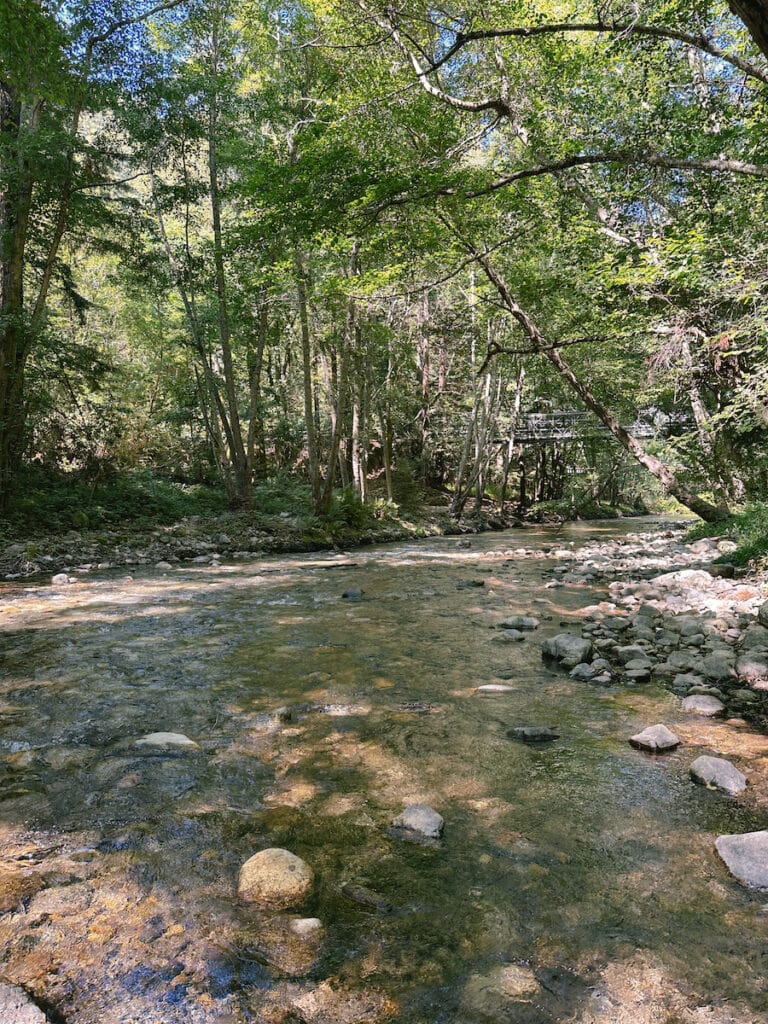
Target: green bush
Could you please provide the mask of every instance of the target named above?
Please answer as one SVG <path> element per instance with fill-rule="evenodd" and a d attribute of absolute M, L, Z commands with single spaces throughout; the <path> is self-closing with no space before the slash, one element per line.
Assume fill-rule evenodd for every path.
<path fill-rule="evenodd" d="M 728 520 L 712 524 L 699 521 L 689 529 L 686 535 L 686 540 L 694 540 L 706 537 L 721 537 L 733 540 L 739 545 L 735 552 L 720 556 L 716 561 L 725 562 L 739 566 L 753 565 L 762 568 L 768 566 L 768 504 L 752 503 L 735 512 Z"/>
<path fill-rule="evenodd" d="M 53 474 L 31 469 L 25 473 L 0 525 L 0 532 L 9 537 L 26 537 L 77 530 L 119 527 L 138 528 L 171 523 L 190 515 L 214 515 L 226 510 L 227 500 L 223 492 L 202 485 L 186 486 L 159 479 L 146 471 L 119 477 L 102 484 L 92 484 L 75 475 Z"/>

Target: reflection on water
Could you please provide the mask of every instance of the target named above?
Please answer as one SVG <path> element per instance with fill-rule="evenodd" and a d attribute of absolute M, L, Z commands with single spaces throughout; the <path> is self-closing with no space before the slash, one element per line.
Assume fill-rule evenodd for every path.
<path fill-rule="evenodd" d="M 9 587 L 2 610 L 0 877 L 2 974 L 26 986 L 74 1024 L 112 1024 L 119 1021 L 365 1021 L 389 1014 L 406 1023 L 620 1021 L 621 966 L 658 989 L 656 1020 L 686 1019 L 686 1007 L 724 1004 L 741 1014 L 694 1019 L 757 1021 L 767 1012 L 764 901 L 733 884 L 712 851 L 715 834 L 767 827 L 739 806 L 689 783 L 687 768 L 699 751 L 684 747 L 662 761 L 630 749 L 625 738 L 649 723 L 680 718 L 674 699 L 662 692 L 591 688 L 541 664 L 538 641 L 598 595 L 581 588 L 543 589 L 541 548 L 596 535 L 582 524 L 556 533 L 544 530 L 473 537 L 469 549 L 448 538 L 347 556 L 317 555 L 78 584 L 60 594 L 43 587 Z M 313 865 L 318 886 L 302 914 L 322 920 L 326 936 L 320 952 L 293 951 L 284 920 L 257 918 L 234 901 L 241 862 L 265 846 L 287 847 Z M 434 846 L 398 842 L 385 831 L 405 801 L 429 803 L 446 819 L 444 839 Z M 495 623 L 515 612 L 544 618 L 537 634 L 516 645 L 498 644 Z M 135 739 L 155 730 L 185 733 L 200 745 L 190 752 L 137 749 Z M 515 742 L 506 733 L 514 725 L 554 726 L 561 738 L 542 747 Z M 478 695 L 475 686 L 504 679 L 512 690 Z M 348 993 L 343 1011 L 329 1002 L 336 990 Z M 349 588 L 363 588 L 359 602 L 340 598 Z M 630 526 L 613 524 L 597 528 L 608 537 Z M 365 993 L 380 994 L 364 1011 Z"/>

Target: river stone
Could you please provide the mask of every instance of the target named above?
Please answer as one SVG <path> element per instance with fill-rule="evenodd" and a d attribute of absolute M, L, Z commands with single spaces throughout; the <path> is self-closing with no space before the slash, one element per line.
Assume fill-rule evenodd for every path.
<path fill-rule="evenodd" d="M 174 569 L 170 562 L 164 561 L 160 561 L 155 564 L 154 568 L 158 570 L 163 570 L 165 571 Z"/>
<path fill-rule="evenodd" d="M 515 615 L 505 619 L 499 623 L 499 628 L 504 629 L 512 629 L 520 631 L 532 631 L 538 628 L 540 621 L 533 616 Z"/>
<path fill-rule="evenodd" d="M 185 735 L 171 732 L 157 732 L 146 735 L 135 741 L 134 746 L 141 746 L 160 747 L 168 749 L 199 749 L 199 745 Z"/>
<path fill-rule="evenodd" d="M 53 576 L 51 582 L 53 586 L 69 585 L 70 581 L 69 575 L 66 573 L 60 573 Z"/>
<path fill-rule="evenodd" d="M 748 778 L 726 759 L 704 755 L 696 759 L 690 766 L 690 774 L 695 781 L 708 787 L 718 789 L 729 795 L 736 796 L 746 788 Z"/>
<path fill-rule="evenodd" d="M 640 733 L 630 737 L 629 742 L 633 747 L 654 753 L 660 753 L 674 750 L 680 743 L 679 738 L 663 724 L 658 724 L 647 728 Z"/>
<path fill-rule="evenodd" d="M 278 848 L 269 848 L 254 855 L 241 866 L 238 883 L 238 895 L 241 900 L 269 910 L 285 909 L 301 903 L 309 893 L 314 881 L 314 872 L 301 858 L 286 850 Z"/>
<path fill-rule="evenodd" d="M 392 825 L 396 828 L 401 828 L 428 838 L 436 839 L 440 837 L 443 831 L 444 820 L 434 809 L 427 805 L 418 803 L 406 806 L 403 812 L 393 820 Z"/>
<path fill-rule="evenodd" d="M 758 650 L 768 650 L 768 629 L 761 625 L 755 624 L 751 624 L 744 632 L 742 639 L 741 646 L 742 652 Z"/>
<path fill-rule="evenodd" d="M 625 663 L 625 670 L 628 672 L 632 672 L 645 671 L 649 676 L 653 663 L 647 657 L 636 657 Z"/>
<path fill-rule="evenodd" d="M 541 987 L 531 969 L 512 964 L 498 966 L 486 975 L 474 974 L 469 977 L 461 996 L 461 1019 L 484 1024 L 497 1024 L 501 1021 L 509 1021 L 513 1019 L 510 1015 L 515 1003 L 530 1002 L 531 998 L 541 993 Z"/>
<path fill-rule="evenodd" d="M 672 651 L 668 656 L 667 663 L 673 666 L 679 671 L 685 672 L 701 670 L 703 664 L 701 658 L 691 652 L 685 651 Z"/>
<path fill-rule="evenodd" d="M 759 607 L 757 615 L 758 621 L 761 626 L 768 628 L 768 600 Z"/>
<path fill-rule="evenodd" d="M 738 678 L 749 683 L 759 680 L 768 679 L 768 654 L 760 653 L 751 653 L 747 654 L 742 654 L 738 659 L 735 667 Z"/>
<path fill-rule="evenodd" d="M 545 742 L 555 740 L 559 738 L 559 734 L 549 727 L 537 726 L 524 726 L 520 727 L 515 727 L 507 731 L 508 737 L 530 743 L 533 742 Z"/>
<path fill-rule="evenodd" d="M 714 681 L 726 680 L 735 677 L 734 663 L 735 661 L 733 654 L 729 652 L 716 652 L 705 657 L 703 661 L 702 670 L 705 676 Z"/>
<path fill-rule="evenodd" d="M 557 660 L 562 666 L 570 669 L 581 663 L 589 661 L 592 651 L 592 644 L 590 640 L 565 633 L 562 633 L 542 641 L 542 655 Z"/>
<path fill-rule="evenodd" d="M 643 648 L 637 645 L 630 645 L 626 646 L 621 646 L 616 649 L 615 654 L 619 662 L 625 665 L 632 661 L 640 659 L 647 662 L 647 651 Z"/>
<path fill-rule="evenodd" d="M 759 831 L 738 835 L 726 835 L 718 837 L 716 841 L 716 849 L 731 873 L 745 886 L 761 890 L 768 889 L 768 831 Z"/>
<path fill-rule="evenodd" d="M 22 988 L 0 981 L 0 1020 L 5 1024 L 48 1024 L 49 1017 L 36 1005 Z"/>
<path fill-rule="evenodd" d="M 342 599 L 353 601 L 362 599 L 364 592 L 361 588 L 349 588 L 343 592 Z"/>
<path fill-rule="evenodd" d="M 569 673 L 570 677 L 578 681 L 589 681 L 601 671 L 601 666 L 596 666 L 585 662 L 581 662 L 574 667 Z"/>
<path fill-rule="evenodd" d="M 508 684 L 501 684 L 496 683 L 492 684 L 484 684 L 477 687 L 477 693 L 501 693 L 514 692 L 517 688 Z"/>
<path fill-rule="evenodd" d="M 514 629 L 501 629 L 499 633 L 495 639 L 501 642 L 511 643 L 524 641 L 525 635 L 522 631 Z"/>
<path fill-rule="evenodd" d="M 708 695 L 701 695 L 700 694 L 687 696 L 682 702 L 682 709 L 688 713 L 701 715 L 707 717 L 717 717 L 721 715 L 725 712 L 725 705 L 718 698 Z"/>

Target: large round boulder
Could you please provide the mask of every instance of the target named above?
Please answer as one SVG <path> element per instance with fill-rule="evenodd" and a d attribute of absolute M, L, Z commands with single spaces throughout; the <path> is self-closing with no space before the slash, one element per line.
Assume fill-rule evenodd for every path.
<path fill-rule="evenodd" d="M 278 848 L 270 848 L 253 855 L 241 867 L 238 883 L 238 895 L 241 900 L 269 910 L 280 910 L 301 904 L 310 892 L 314 881 L 314 874 L 311 868 L 300 858 L 289 851 Z"/>

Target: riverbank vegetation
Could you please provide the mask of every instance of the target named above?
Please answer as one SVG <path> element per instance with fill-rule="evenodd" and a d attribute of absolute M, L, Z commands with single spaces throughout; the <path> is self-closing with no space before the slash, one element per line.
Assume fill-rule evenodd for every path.
<path fill-rule="evenodd" d="M 277 5 L 259 0 L 76 0 L 68 5 L 1 0 L 0 25 L 0 519 L 4 538 L 133 522 L 150 526 L 227 509 L 275 510 L 323 521 L 373 517 L 441 500 L 455 517 L 471 512 L 586 516 L 612 509 L 635 512 L 677 501 L 710 523 L 768 498 L 768 409 L 765 314 L 768 179 L 764 103 L 768 68 L 759 12 L 712 2 L 690 9 L 654 3 L 637 16 L 617 2 L 597 15 L 578 4 L 523 7 L 498 0 L 479 9 L 310 1 Z"/>

